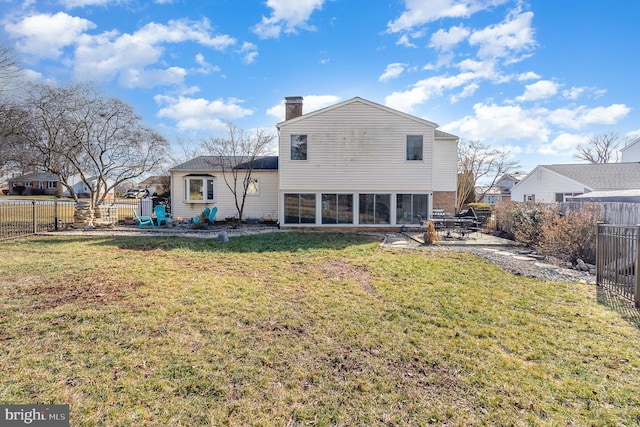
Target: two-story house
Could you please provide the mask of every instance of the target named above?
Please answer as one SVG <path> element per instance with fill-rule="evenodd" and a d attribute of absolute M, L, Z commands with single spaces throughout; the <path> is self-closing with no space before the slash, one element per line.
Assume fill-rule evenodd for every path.
<path fill-rule="evenodd" d="M 252 216 L 261 216 L 260 209 L 264 209 L 264 216 L 272 217 L 274 212 L 281 227 L 345 228 L 350 227 L 381 228 L 400 225 L 418 225 L 421 218 L 428 219 L 434 208 L 454 212 L 456 196 L 457 162 L 457 137 L 438 130 L 434 123 L 358 97 L 303 115 L 302 97 L 286 97 L 286 120 L 277 124 L 279 135 L 279 149 L 275 183 L 258 175 L 260 190 L 252 201 Z M 172 208 L 176 216 L 195 216 L 206 206 L 218 206 L 219 217 L 232 216 L 235 208 L 224 194 L 224 182 L 209 160 L 209 166 L 203 165 L 202 160 L 183 163 L 172 169 Z M 197 194 L 197 201 L 189 195 L 190 179 L 195 179 L 210 188 L 209 194 Z"/>

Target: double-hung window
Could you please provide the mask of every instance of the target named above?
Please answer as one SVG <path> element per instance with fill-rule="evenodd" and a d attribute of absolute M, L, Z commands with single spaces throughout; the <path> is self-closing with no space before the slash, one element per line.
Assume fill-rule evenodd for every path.
<path fill-rule="evenodd" d="M 406 135 L 406 160 L 414 161 L 415 160 L 421 161 L 424 160 L 423 149 L 423 135 Z"/>
<path fill-rule="evenodd" d="M 185 189 L 185 201 L 189 203 L 211 203 L 215 201 L 215 178 L 211 176 L 187 176 L 184 181 Z"/>
<path fill-rule="evenodd" d="M 295 135 L 291 135 L 291 160 L 307 160 L 307 135 L 299 135 L 293 134 Z"/>

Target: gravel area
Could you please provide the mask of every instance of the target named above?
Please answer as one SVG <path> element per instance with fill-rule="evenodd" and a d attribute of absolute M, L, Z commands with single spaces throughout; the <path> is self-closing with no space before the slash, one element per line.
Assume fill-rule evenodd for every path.
<path fill-rule="evenodd" d="M 539 256 L 527 249 L 520 246 L 503 246 L 493 245 L 489 246 L 475 245 L 442 245 L 424 246 L 400 234 L 386 234 L 383 246 L 427 250 L 461 251 L 472 253 L 488 260 L 503 269 L 516 275 L 553 281 L 570 282 L 581 282 L 595 284 L 596 280 L 595 275 L 569 268 L 566 263 L 553 257 Z"/>
<path fill-rule="evenodd" d="M 592 284 L 596 284 L 596 276 L 586 272 L 582 272 L 572 268 L 568 268 L 566 263 L 551 257 L 540 257 L 527 253 L 520 248 L 508 247 L 495 247 L 491 248 L 475 247 L 458 247 L 450 249 L 473 253 L 492 262 L 501 268 L 516 275 L 521 275 L 527 277 L 538 278 L 551 281 L 568 282 L 573 282 L 577 281 Z"/>

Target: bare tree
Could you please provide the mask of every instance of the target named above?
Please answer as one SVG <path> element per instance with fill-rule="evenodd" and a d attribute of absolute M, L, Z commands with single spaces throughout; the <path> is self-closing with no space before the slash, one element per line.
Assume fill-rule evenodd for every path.
<path fill-rule="evenodd" d="M 177 139 L 172 144 L 172 148 L 168 155 L 168 159 L 171 165 L 174 166 L 203 155 L 203 146 L 202 142 L 196 142 L 185 139 Z"/>
<path fill-rule="evenodd" d="M 578 159 L 587 161 L 591 163 L 607 163 L 611 162 L 613 157 L 616 159 L 612 162 L 618 162 L 618 152 L 617 150 L 621 143 L 619 135 L 615 132 L 598 134 L 594 136 L 586 143 L 578 145 L 574 157 Z"/>
<path fill-rule="evenodd" d="M 477 141 L 461 139 L 458 145 L 458 179 L 462 181 L 458 183 L 457 209 L 461 209 L 465 202 L 477 187 L 479 181 L 483 181 L 486 185 L 485 189 L 481 192 L 476 194 L 476 200 L 481 200 L 486 194 L 497 182 L 504 174 L 515 172 L 519 167 L 518 161 L 512 159 L 507 149 L 488 145 Z"/>
<path fill-rule="evenodd" d="M 11 49 L 0 45 L 0 93 L 4 92 L 10 89 L 20 74 L 20 69 L 17 65 L 17 62 Z"/>
<path fill-rule="evenodd" d="M 81 181 L 90 191 L 91 205 L 93 209 L 102 202 L 110 191 L 125 181 L 137 178 L 156 169 L 160 166 L 169 147 L 167 141 L 157 133 L 141 125 L 141 118 L 135 114 L 131 107 L 118 99 L 104 97 L 100 90 L 90 85 L 73 85 L 62 87 L 40 85 L 31 89 L 23 108 L 27 113 L 21 121 L 14 126 L 22 139 L 28 141 L 34 153 L 33 161 L 35 165 L 56 175 L 72 197 L 77 200 L 78 196 L 74 190 L 74 184 Z"/>
<path fill-rule="evenodd" d="M 258 129 L 251 135 L 247 135 L 245 131 L 230 122 L 227 126 L 227 136 L 223 138 L 211 138 L 202 143 L 203 149 L 215 157 L 217 163 L 212 167 L 219 167 L 222 171 L 226 186 L 234 196 L 238 222 L 242 222 L 246 199 L 249 190 L 255 183 L 251 175 L 259 160 L 270 152 L 275 136 L 262 129 Z"/>

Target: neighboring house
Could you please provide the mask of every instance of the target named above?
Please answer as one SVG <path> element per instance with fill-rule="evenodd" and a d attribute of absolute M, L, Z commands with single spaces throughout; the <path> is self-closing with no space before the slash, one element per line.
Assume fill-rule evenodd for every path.
<path fill-rule="evenodd" d="M 68 183 L 72 187 L 75 194 L 80 198 L 86 198 L 90 197 L 90 188 L 80 179 L 80 175 L 74 175 L 68 179 Z M 95 188 L 97 177 L 89 177 L 88 180 L 91 188 Z M 114 199 L 115 192 L 112 188 L 107 194 L 105 198 L 108 199 Z M 63 188 L 63 195 L 68 196 L 70 195 L 68 190 L 65 188 Z M 110 180 L 106 180 L 108 185 L 112 185 L 114 181 Z"/>
<path fill-rule="evenodd" d="M 51 195 L 62 192 L 62 186 L 55 174 L 48 172 L 35 172 L 11 178 L 8 181 L 9 194 L 21 194 L 25 195 L 38 194 L 49 194 Z"/>
<path fill-rule="evenodd" d="M 487 186 L 482 186 L 476 187 L 476 194 L 482 194 L 487 190 L 483 197 L 479 202 L 486 203 L 493 206 L 497 203 L 511 200 L 511 190 L 515 184 L 516 184 L 526 177 L 526 174 L 518 173 L 513 173 L 511 174 L 505 174 L 497 181 L 495 185 L 488 189 Z"/>
<path fill-rule="evenodd" d="M 279 155 L 273 169 L 255 169 L 253 173 L 259 185 L 258 197 L 248 197 L 245 217 L 276 217 L 281 227 L 382 227 L 400 225 L 418 225 L 421 218 L 429 218 L 434 207 L 451 213 L 455 210 L 457 170 L 457 137 L 438 130 L 435 123 L 357 97 L 335 105 L 302 115 L 302 97 L 287 97 L 286 102 L 286 120 L 276 125 L 279 131 Z M 236 215 L 233 199 L 225 185 L 220 172 L 211 158 L 199 157 L 171 169 L 172 183 L 172 208 L 174 216 L 187 217 L 199 214 L 205 206 L 218 206 L 218 217 L 223 218 Z"/>
<path fill-rule="evenodd" d="M 512 200 L 517 202 L 530 201 L 546 203 L 561 202 L 567 201 L 586 193 L 607 191 L 634 190 L 640 189 L 640 163 L 603 163 L 599 164 L 573 164 L 551 165 L 539 165 L 519 183 L 512 188 L 511 193 Z"/>
<path fill-rule="evenodd" d="M 640 137 L 631 142 L 621 149 L 621 162 L 640 162 Z"/>
<path fill-rule="evenodd" d="M 148 190 L 150 195 L 153 196 L 154 194 L 158 195 L 165 194 L 169 190 L 170 180 L 170 176 L 150 176 L 144 180 L 139 183 L 138 188 Z"/>
<path fill-rule="evenodd" d="M 212 156 L 201 156 L 176 166 L 170 170 L 171 178 L 171 206 L 173 217 L 189 218 L 197 216 L 207 207 L 218 207 L 216 218 L 221 219 L 237 217 L 235 198 L 226 185 L 218 157 Z M 255 160 L 251 176 L 252 180 L 246 199 L 243 215 L 245 219 L 277 220 L 277 205 L 278 192 L 278 156 L 267 156 Z M 226 178 L 231 179 L 229 172 Z M 242 170 L 239 175 L 244 176 Z"/>

